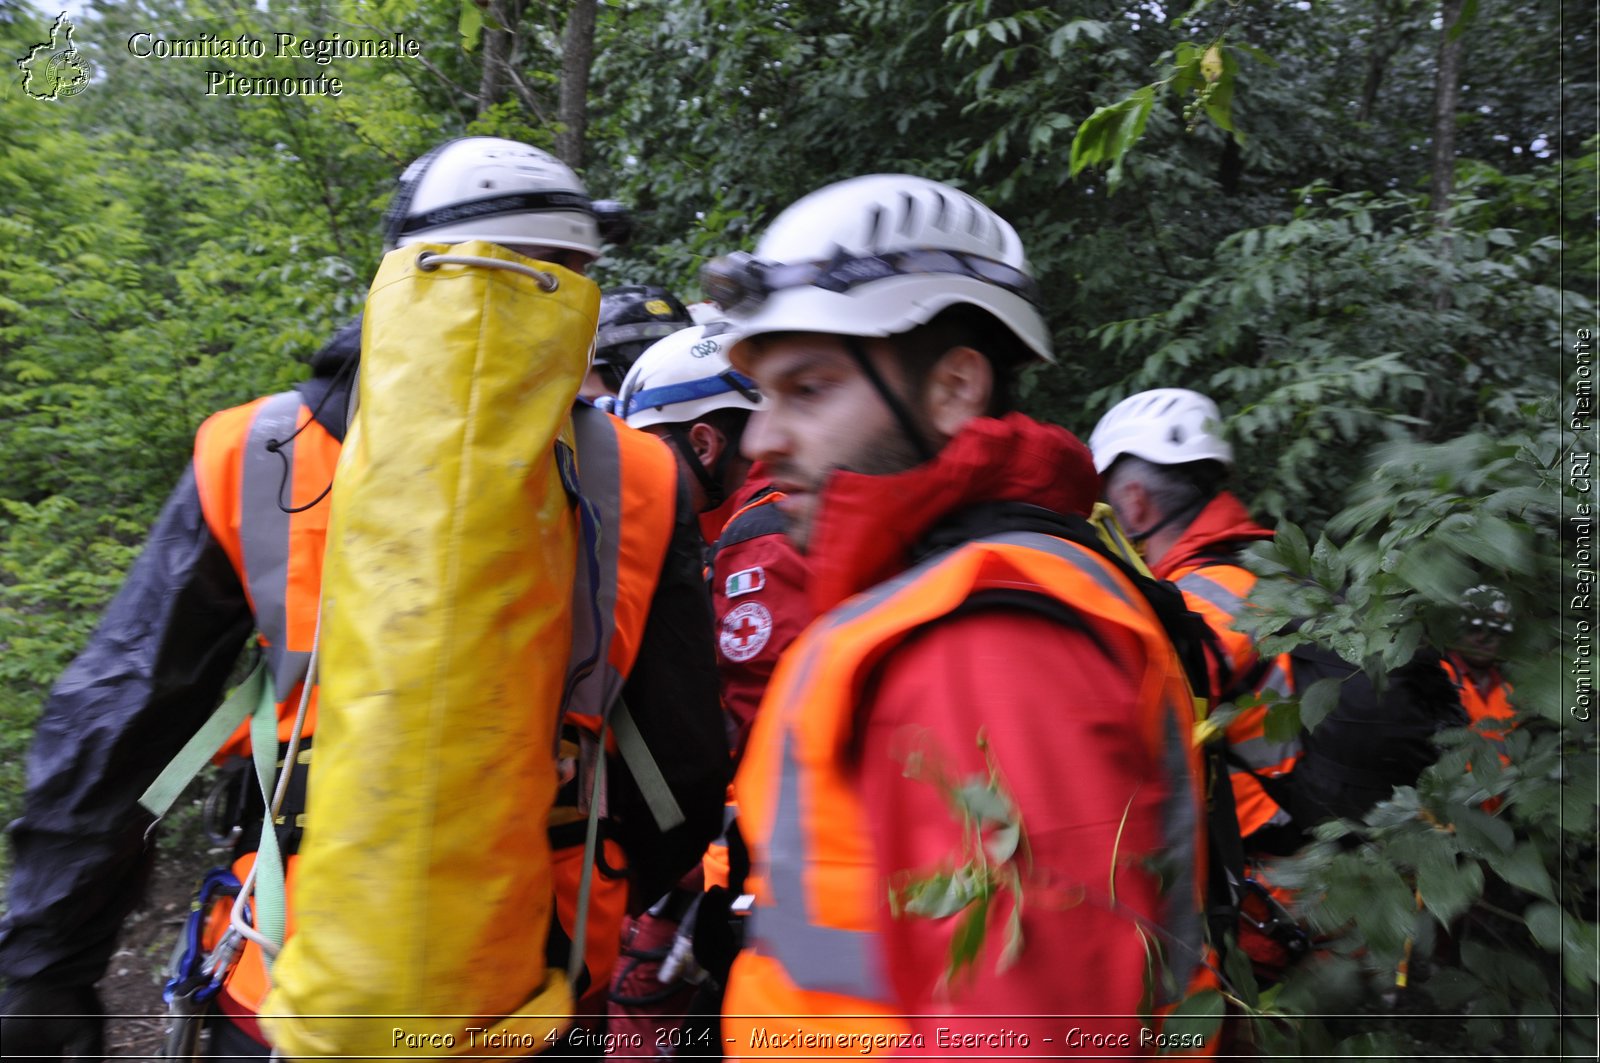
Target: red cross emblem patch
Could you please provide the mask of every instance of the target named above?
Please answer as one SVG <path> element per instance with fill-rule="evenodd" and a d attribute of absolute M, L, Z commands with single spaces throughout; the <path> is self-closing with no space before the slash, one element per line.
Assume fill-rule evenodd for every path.
<path fill-rule="evenodd" d="M 765 647 L 771 636 L 773 620 L 767 608 L 759 602 L 752 601 L 744 603 L 729 611 L 722 619 L 719 640 L 721 651 L 726 658 L 735 662 L 747 661 L 755 656 Z"/>

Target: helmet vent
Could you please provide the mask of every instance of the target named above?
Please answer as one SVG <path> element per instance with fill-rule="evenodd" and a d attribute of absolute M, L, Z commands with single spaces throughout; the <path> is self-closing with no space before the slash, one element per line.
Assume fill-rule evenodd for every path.
<path fill-rule="evenodd" d="M 1184 442 L 1185 434 L 1181 426 L 1173 426 L 1170 430 L 1168 436 L 1170 442 L 1175 445 L 1180 445 Z"/>
<path fill-rule="evenodd" d="M 865 239 L 866 247 L 873 248 L 877 247 L 883 212 L 881 207 L 875 206 L 871 209 Z"/>
<path fill-rule="evenodd" d="M 930 223 L 933 227 L 943 230 L 947 230 L 946 218 L 949 208 L 949 203 L 946 197 L 940 192 L 936 190 L 934 194 L 937 204 L 936 212 Z"/>
<path fill-rule="evenodd" d="M 917 204 L 915 198 L 908 192 L 902 192 L 903 213 L 899 230 L 902 235 L 910 234 L 915 223 L 917 211 Z"/>

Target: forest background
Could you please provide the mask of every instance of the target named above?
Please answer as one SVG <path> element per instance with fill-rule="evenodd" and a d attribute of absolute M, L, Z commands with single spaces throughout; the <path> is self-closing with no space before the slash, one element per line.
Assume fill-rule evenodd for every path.
<path fill-rule="evenodd" d="M 824 182 L 873 171 L 913 172 L 964 186 L 1015 223 L 1041 280 L 1060 360 L 1025 380 L 1024 407 L 1084 434 L 1115 399 L 1148 386 L 1192 386 L 1219 401 L 1240 456 L 1234 487 L 1282 535 L 1259 555 L 1263 625 L 1310 616 L 1302 632 L 1379 674 L 1421 643 L 1447 647 L 1461 632 L 1461 592 L 1487 582 L 1508 594 L 1516 622 L 1505 663 L 1521 716 L 1505 767 L 1466 731 L 1448 735 L 1440 765 L 1357 823 L 1334 823 L 1301 859 L 1310 921 L 1333 937 L 1323 955 L 1265 994 L 1242 984 L 1232 995 L 1259 1045 L 1276 1054 L 1592 1055 L 1597 981 L 1595 725 L 1587 710 L 1592 691 L 1593 487 L 1580 471 L 1595 449 L 1591 368 L 1596 288 L 1596 32 L 1593 4 L 1576 0 L 1201 0 L 1185 9 L 1143 0 L 625 0 L 92 1 L 73 7 L 74 43 L 93 73 L 83 90 L 49 102 L 29 97 L 15 68 L 0 81 L 0 748 L 0 816 L 18 811 L 25 751 L 42 699 L 119 584 L 207 414 L 299 380 L 311 353 L 360 306 L 381 252 L 377 222 L 401 168 L 444 137 L 472 133 L 512 136 L 553 150 L 583 172 L 591 193 L 631 204 L 639 232 L 593 271 L 601 283 L 664 283 L 692 301 L 704 257 L 749 246 L 778 209 Z M 417 40 L 417 58 L 316 61 L 271 56 L 274 35 Z M 264 59 L 139 58 L 127 45 L 137 35 L 264 39 Z M 340 96 L 207 96 L 207 73 L 340 78 Z M 21 57 L 49 37 L 57 11 L 0 0 L 0 56 Z M 1213 994 L 1190 1002 L 1196 1023 L 1212 1023 L 1223 1002 Z M 1315 705 L 1278 711 L 1274 727 L 1315 722 Z"/>

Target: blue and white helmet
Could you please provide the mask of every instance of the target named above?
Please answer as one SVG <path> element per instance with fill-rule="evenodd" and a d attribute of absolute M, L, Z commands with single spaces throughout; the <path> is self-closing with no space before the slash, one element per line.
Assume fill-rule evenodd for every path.
<path fill-rule="evenodd" d="M 662 424 L 688 424 L 717 409 L 759 410 L 763 402 L 754 382 L 733 368 L 728 359 L 728 348 L 736 337 L 725 322 L 719 321 L 683 329 L 656 342 L 641 354 L 629 371 L 618 394 L 616 412 L 633 428 Z"/>

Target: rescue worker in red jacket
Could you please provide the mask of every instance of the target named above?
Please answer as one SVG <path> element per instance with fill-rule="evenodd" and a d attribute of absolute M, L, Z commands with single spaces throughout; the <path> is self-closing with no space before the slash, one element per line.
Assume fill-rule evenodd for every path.
<path fill-rule="evenodd" d="M 711 586 L 724 707 L 729 717 L 731 746 L 737 761 L 777 657 L 812 618 L 806 600 L 804 561 L 787 537 L 770 480 L 738 453 L 747 422 L 761 405 L 754 383 L 731 367 L 726 351 L 732 335 L 724 322 L 691 327 L 660 342 L 644 353 L 631 369 L 618 399 L 626 423 L 669 440 L 691 478 L 695 503 L 702 508 L 702 531 L 714 546 Z"/>
<path fill-rule="evenodd" d="M 770 501 L 779 497 L 738 451 L 749 420 L 761 407 L 754 383 L 730 367 L 726 351 L 730 335 L 726 321 L 715 320 L 677 333 L 651 346 L 636 360 L 619 393 L 619 410 L 630 425 L 670 441 L 693 487 L 694 503 L 701 508 L 702 533 L 715 544 L 707 575 L 711 586 L 723 705 L 734 764 L 740 755 L 759 700 L 779 655 L 810 619 L 803 560 L 782 532 L 784 521 Z M 702 1035 L 679 1033 L 680 1016 L 695 1006 L 695 985 L 705 985 L 704 976 L 687 958 L 704 880 L 697 871 L 624 929 L 625 963 L 619 964 L 611 993 L 612 1029 L 638 1029 L 652 1038 Z M 719 839 L 705 860 L 715 882 L 726 883 L 727 848 Z M 663 986 L 659 972 L 675 947 L 679 958 L 668 969 L 683 976 Z"/>
<path fill-rule="evenodd" d="M 753 253 L 711 262 L 701 280 L 739 331 L 731 362 L 758 383 L 767 406 L 746 432 L 745 454 L 768 464 L 795 542 L 806 552 L 817 619 L 788 650 L 771 682 L 735 782 L 754 866 L 751 944 L 732 967 L 722 1026 L 729 1055 L 858 1055 L 909 1044 L 950 1057 L 1060 1052 L 1067 1031 L 1154 1051 L 1138 1020 L 1152 942 L 1158 941 L 1181 988 L 1201 966 L 1199 784 L 1185 683 L 1169 639 L 1139 592 L 1099 553 L 1057 534 L 1090 511 L 1099 489 L 1087 449 L 1068 432 L 1008 412 L 1011 374 L 1027 360 L 1053 360 L 1021 243 L 1010 224 L 964 192 L 916 176 L 876 175 L 839 182 L 803 198 L 778 216 Z M 958 867 L 994 889 L 986 904 L 947 885 Z M 1069 1022 L 985 1016 L 1079 1015 Z M 951 809 L 969 797 L 970 826 Z"/>
<path fill-rule="evenodd" d="M 1191 609 L 1205 620 L 1215 640 L 1208 655 L 1213 703 L 1219 706 L 1244 693 L 1272 689 L 1290 695 L 1287 657 L 1261 665 L 1251 637 L 1233 628 L 1257 576 L 1239 564 L 1239 553 L 1251 543 L 1272 538 L 1272 531 L 1255 522 L 1237 497 L 1222 486 L 1234 460 L 1231 446 L 1222 436 L 1219 410 L 1208 397 L 1186 389 L 1164 388 L 1138 393 L 1115 405 L 1097 424 L 1088 441 L 1103 481 L 1105 496 L 1156 577 L 1177 583 Z M 1265 706 L 1240 711 L 1226 729 L 1236 812 L 1247 852 L 1288 854 L 1303 842 L 1298 825 L 1265 788 L 1280 779 L 1286 786 L 1299 753 L 1298 740 L 1269 741 L 1264 734 Z"/>

